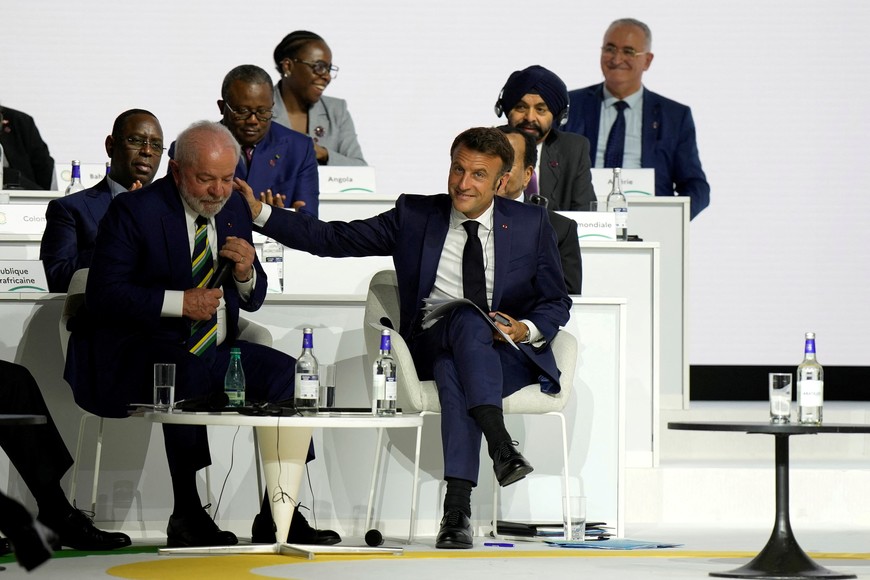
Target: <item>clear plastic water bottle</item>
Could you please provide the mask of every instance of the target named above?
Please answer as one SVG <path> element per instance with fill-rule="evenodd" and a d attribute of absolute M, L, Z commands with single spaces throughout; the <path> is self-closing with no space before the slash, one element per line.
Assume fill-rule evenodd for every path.
<path fill-rule="evenodd" d="M 390 329 L 384 329 L 381 336 L 380 353 L 373 365 L 373 392 L 372 413 L 379 416 L 395 415 L 396 411 L 397 386 L 396 365 L 391 353 L 391 333 Z"/>
<path fill-rule="evenodd" d="M 278 272 L 278 283 L 282 293 L 283 291 L 283 246 L 271 238 L 267 238 L 263 245 L 263 261 L 271 264 L 275 264 Z"/>
<path fill-rule="evenodd" d="M 315 414 L 317 410 L 319 387 L 318 361 L 313 354 L 313 332 L 311 328 L 303 328 L 303 351 L 297 359 L 295 370 L 295 392 L 294 401 L 297 411 L 304 414 Z"/>
<path fill-rule="evenodd" d="M 614 212 L 616 227 L 616 239 L 624 241 L 628 239 L 627 229 L 628 211 L 628 204 L 622 190 L 621 179 L 621 168 L 613 168 L 612 188 L 606 200 L 608 211 Z"/>
<path fill-rule="evenodd" d="M 797 399 L 799 410 L 799 422 L 803 424 L 822 424 L 824 382 L 823 368 L 816 360 L 815 333 L 808 331 L 805 335 L 805 353 L 804 358 L 797 369 Z"/>
<path fill-rule="evenodd" d="M 245 377 L 240 358 L 240 348 L 231 348 L 229 367 L 225 375 L 224 390 L 229 400 L 228 406 L 233 407 L 242 407 L 245 403 Z"/>
<path fill-rule="evenodd" d="M 85 189 L 84 185 L 82 184 L 81 177 L 80 162 L 77 160 L 73 160 L 72 165 L 71 180 L 65 191 L 65 196 Z"/>

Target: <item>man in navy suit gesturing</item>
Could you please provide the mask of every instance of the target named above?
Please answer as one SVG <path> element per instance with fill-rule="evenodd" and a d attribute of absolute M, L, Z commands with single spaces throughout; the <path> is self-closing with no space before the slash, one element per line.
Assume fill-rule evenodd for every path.
<path fill-rule="evenodd" d="M 401 320 L 392 322 L 410 345 L 420 379 L 436 380 L 442 411 L 442 440 L 447 488 L 442 523 L 435 543 L 438 548 L 472 548 L 470 495 L 478 477 L 481 436 L 485 437 L 497 479 L 502 486 L 517 482 L 533 470 L 506 429 L 502 411 L 502 399 L 529 384 L 540 382 L 545 392 L 559 392 L 559 373 L 549 343 L 569 317 L 570 300 L 565 287 L 555 236 L 544 208 L 495 196 L 510 176 L 514 153 L 506 137 L 496 128 L 472 128 L 457 136 L 451 148 L 447 195 L 400 195 L 393 209 L 371 218 L 349 222 L 323 222 L 306 215 L 262 205 L 248 188 L 243 190 L 262 233 L 290 247 L 322 256 L 340 257 L 392 255 L 399 283 Z M 423 321 L 425 299 L 456 299 L 469 297 L 479 308 L 463 304 L 433 323 Z M 495 323 L 519 348 L 512 347 L 494 330 L 477 308 L 492 317 L 503 314 L 508 324 Z M 472 280 L 476 282 L 477 293 L 470 297 Z"/>

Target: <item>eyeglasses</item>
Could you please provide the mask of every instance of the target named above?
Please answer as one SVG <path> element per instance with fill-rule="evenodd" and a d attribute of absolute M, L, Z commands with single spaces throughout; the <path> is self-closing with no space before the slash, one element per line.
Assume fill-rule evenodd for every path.
<path fill-rule="evenodd" d="M 134 136 L 130 136 L 125 138 L 127 149 L 140 151 L 148 147 L 161 154 L 166 150 L 163 146 L 163 142 L 159 140 L 149 140 Z"/>
<path fill-rule="evenodd" d="M 300 62 L 310 67 L 315 75 L 322 76 L 329 74 L 332 78 L 336 78 L 340 68 L 324 61 L 320 60 L 313 62 L 297 59 L 293 59 L 294 62 Z"/>
<path fill-rule="evenodd" d="M 254 114 L 259 121 L 269 121 L 274 115 L 273 109 L 266 109 L 262 108 L 253 110 L 243 107 L 234 110 L 227 102 L 224 102 L 225 107 L 231 114 L 234 120 L 241 121 L 249 119 Z"/>
<path fill-rule="evenodd" d="M 638 51 L 631 47 L 622 47 L 621 49 L 613 45 L 609 44 L 601 48 L 602 54 L 606 55 L 611 58 L 616 56 L 619 52 L 626 58 L 633 58 L 647 54 L 647 51 Z"/>

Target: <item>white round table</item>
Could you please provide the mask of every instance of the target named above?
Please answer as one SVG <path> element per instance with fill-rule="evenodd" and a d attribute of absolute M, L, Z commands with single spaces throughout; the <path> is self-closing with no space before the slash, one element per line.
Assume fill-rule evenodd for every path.
<path fill-rule="evenodd" d="M 417 444 L 413 482 L 417 481 L 419 465 L 420 440 L 423 418 L 418 414 L 400 414 L 384 417 L 355 413 L 321 413 L 310 416 L 253 416 L 230 412 L 183 412 L 175 411 L 170 413 L 146 412 L 145 419 L 158 423 L 192 425 L 252 426 L 256 428 L 268 496 L 274 498 L 289 497 L 291 501 L 276 501 L 272 503 L 272 513 L 276 528 L 277 545 L 267 553 L 283 553 L 281 546 L 287 547 L 286 541 L 310 444 L 312 429 L 319 428 L 379 429 L 379 434 L 367 515 L 366 529 L 370 524 L 375 482 L 379 464 L 382 445 L 383 429 L 392 428 L 417 428 Z M 415 484 L 412 493 L 411 522 L 417 506 L 417 490 Z M 190 553 L 198 549 L 182 548 L 173 550 Z M 229 550 L 207 548 L 208 552 Z M 312 550 L 301 550 L 312 556 Z"/>

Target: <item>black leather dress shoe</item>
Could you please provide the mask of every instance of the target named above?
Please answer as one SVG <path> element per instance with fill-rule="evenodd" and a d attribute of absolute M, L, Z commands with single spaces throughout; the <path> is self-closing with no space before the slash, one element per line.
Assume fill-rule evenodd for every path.
<path fill-rule="evenodd" d="M 228 546 L 238 544 L 237 538 L 232 532 L 220 530 L 205 510 L 203 509 L 181 516 L 171 515 L 167 529 L 167 547 Z"/>
<path fill-rule="evenodd" d="M 56 544 L 58 539 L 54 532 L 38 520 L 33 520 L 31 524 L 10 531 L 8 540 L 19 564 L 28 571 L 33 570 L 51 557 L 54 550 L 60 547 Z"/>
<path fill-rule="evenodd" d="M 315 545 L 332 545 L 337 544 L 342 540 L 337 532 L 328 529 L 322 530 L 314 529 L 300 512 L 298 505 L 294 510 L 288 535 L 287 543 Z M 261 513 L 255 516 L 252 528 L 252 543 L 261 543 L 270 544 L 276 542 L 276 527 L 273 520 L 270 516 Z"/>
<path fill-rule="evenodd" d="M 529 463 L 515 447 L 516 442 L 503 442 L 496 449 L 493 455 L 493 467 L 495 474 L 500 486 L 505 487 L 520 480 L 533 471 L 533 467 Z"/>
<path fill-rule="evenodd" d="M 39 519 L 58 535 L 60 545 L 78 550 L 91 551 L 113 550 L 131 545 L 131 539 L 126 534 L 118 532 L 106 532 L 95 527 L 91 518 L 80 510 L 74 510 L 64 517 L 57 520 L 49 519 L 41 514 Z"/>
<path fill-rule="evenodd" d="M 468 549 L 473 547 L 473 538 L 471 526 L 469 518 L 462 511 L 456 510 L 452 510 L 445 513 L 440 524 L 440 529 L 436 539 L 436 548 L 443 549 Z"/>

